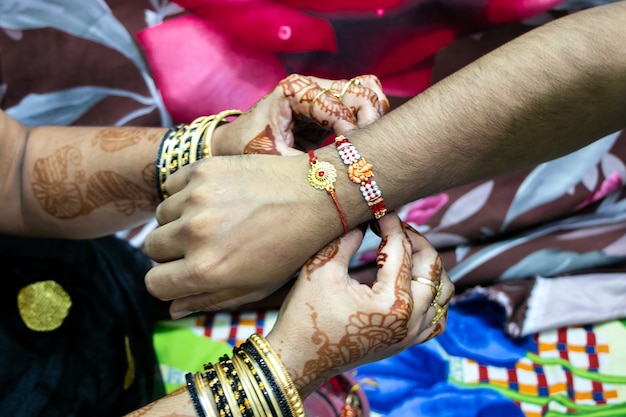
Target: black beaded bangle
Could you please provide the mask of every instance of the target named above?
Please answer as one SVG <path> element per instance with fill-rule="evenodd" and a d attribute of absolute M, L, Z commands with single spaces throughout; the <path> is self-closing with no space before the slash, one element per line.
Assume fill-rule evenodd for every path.
<path fill-rule="evenodd" d="M 270 388 L 275 395 L 279 405 L 282 416 L 293 417 L 288 401 L 283 392 L 280 388 L 274 376 L 265 361 L 257 350 L 248 342 L 241 343 L 242 350 L 249 354 L 254 361 L 258 364 L 266 379 L 270 385 Z"/>
<path fill-rule="evenodd" d="M 230 385 L 240 411 L 244 417 L 254 417 L 250 405 L 238 374 L 230 358 L 226 354 L 219 359 L 226 375 L 229 379 Z"/>
<path fill-rule="evenodd" d="M 205 374 L 210 388 L 213 394 L 214 400 L 217 407 L 218 412 L 222 415 L 228 417 L 233 417 L 230 408 L 227 403 L 226 399 L 224 395 L 223 388 L 220 382 L 215 369 L 212 364 L 208 363 L 204 365 Z"/>
<path fill-rule="evenodd" d="M 252 361 L 253 360 L 248 353 L 238 347 L 233 350 L 234 354 L 238 356 L 245 364 L 248 368 L 250 372 L 253 376 L 255 381 L 265 400 L 265 402 L 269 408 L 272 416 L 278 417 L 279 415 L 273 404 L 273 402 L 267 390 L 266 385 L 258 374 L 257 370 Z"/>
<path fill-rule="evenodd" d="M 162 154 L 166 143 L 171 135 L 173 135 L 178 128 L 178 126 L 174 126 L 169 128 L 162 138 L 157 152 L 155 164 L 155 178 L 157 194 L 160 202 L 164 200 L 163 188 L 162 177 L 162 171 L 165 167 L 162 165 L 164 162 L 164 158 L 162 158 Z"/>
<path fill-rule="evenodd" d="M 191 397 L 192 403 L 196 412 L 199 417 L 206 417 L 206 415 L 200 403 L 200 402 L 195 384 L 192 373 L 188 373 L 185 375 L 187 388 L 189 393 Z"/>

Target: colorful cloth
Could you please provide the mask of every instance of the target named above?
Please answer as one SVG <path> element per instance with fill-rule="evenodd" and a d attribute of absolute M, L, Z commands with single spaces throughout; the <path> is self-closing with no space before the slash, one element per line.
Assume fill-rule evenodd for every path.
<path fill-rule="evenodd" d="M 473 301 L 451 305 L 447 330 L 443 335 L 422 345 L 415 346 L 394 357 L 358 368 L 357 377 L 367 394 L 373 411 L 388 417 L 412 415 L 425 417 L 454 416 L 498 416 L 553 417 L 569 415 L 582 416 L 626 416 L 626 321 L 614 321 L 578 327 L 561 328 L 537 333 L 519 340 L 511 340 L 502 330 L 503 313 L 495 304 Z"/>

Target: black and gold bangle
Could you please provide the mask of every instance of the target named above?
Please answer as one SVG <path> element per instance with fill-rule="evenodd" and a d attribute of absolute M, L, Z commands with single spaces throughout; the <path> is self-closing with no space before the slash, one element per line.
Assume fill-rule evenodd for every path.
<path fill-rule="evenodd" d="M 281 361 L 269 343 L 259 334 L 252 334 L 248 340 L 259 352 L 268 365 L 271 372 L 278 380 L 280 386 L 288 402 L 288 405 L 294 417 L 305 417 L 305 412 L 302 400 L 294 384 Z"/>
<path fill-rule="evenodd" d="M 226 118 L 239 115 L 243 112 L 237 110 L 226 110 L 215 115 L 198 117 L 188 124 L 180 124 L 170 128 L 162 138 L 158 148 L 155 166 L 155 172 L 157 195 L 161 201 L 169 197 L 164 187 L 167 178 L 181 168 L 204 158 L 211 156 L 211 142 L 214 131 L 220 124 L 227 123 Z"/>
<path fill-rule="evenodd" d="M 227 356 L 225 355 L 220 358 L 220 362 L 227 378 L 232 392 L 240 412 L 243 417 L 254 417 L 250 407 L 250 403 L 244 390 L 238 373 L 234 367 L 232 360 Z"/>
<path fill-rule="evenodd" d="M 218 376 L 215 368 L 212 364 L 208 363 L 204 365 L 205 375 L 207 379 L 210 388 L 213 394 L 213 398 L 220 416 L 229 417 L 233 417 L 229 406 L 227 402 L 223 388 Z"/>
<path fill-rule="evenodd" d="M 196 412 L 199 417 L 206 417 L 206 414 L 200 403 L 198 395 L 196 386 L 194 381 L 194 377 L 192 373 L 188 373 L 185 375 L 186 381 L 186 385 L 192 401 L 192 403 Z"/>
<path fill-rule="evenodd" d="M 288 401 L 284 394 L 283 390 L 279 387 L 278 382 L 261 355 L 248 341 L 241 344 L 241 349 L 250 356 L 258 366 L 261 371 L 261 374 L 267 383 L 267 387 L 274 395 L 270 397 L 275 399 L 278 406 L 278 410 L 280 411 L 280 415 L 290 417 L 294 417 L 288 403 Z"/>
<path fill-rule="evenodd" d="M 223 393 L 227 404 L 226 409 L 232 416 L 237 417 L 242 417 L 241 413 L 233 392 L 231 388 L 232 383 L 227 373 L 228 368 L 224 366 L 222 362 L 220 362 L 215 364 L 215 369 L 217 373 L 218 379 L 220 380 Z"/>
<path fill-rule="evenodd" d="M 237 359 L 241 360 L 248 369 L 260 393 L 259 398 L 266 413 L 266 414 L 277 417 L 283 415 L 283 413 L 278 411 L 281 409 L 276 396 L 270 395 L 277 391 L 273 391 L 269 383 L 264 376 L 263 372 L 259 373 L 255 363 L 256 362 L 247 352 L 240 348 L 234 348 L 234 360 Z"/>
<path fill-rule="evenodd" d="M 254 379 L 253 373 L 254 367 L 250 368 L 246 365 L 240 355 L 236 354 L 233 354 L 232 360 L 234 368 L 238 373 L 245 392 L 254 416 L 273 416 L 273 414 Z"/>

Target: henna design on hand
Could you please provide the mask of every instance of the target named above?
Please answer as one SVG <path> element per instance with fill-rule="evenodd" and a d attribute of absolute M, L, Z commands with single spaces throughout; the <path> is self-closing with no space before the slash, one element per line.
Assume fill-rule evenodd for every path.
<path fill-rule="evenodd" d="M 62 219 L 70 219 L 87 214 L 96 208 L 113 202 L 119 211 L 130 216 L 137 209 L 149 211 L 157 204 L 157 197 L 121 175 L 111 171 L 100 171 L 87 178 L 83 170 L 78 169 L 82 162 L 82 155 L 77 148 L 70 146 L 64 146 L 48 157 L 39 159 L 34 163 L 32 188 L 34 196 L 40 203 L 43 209 L 52 216 Z M 67 181 L 70 177 L 69 170 L 71 166 L 78 168 L 74 176 L 74 181 Z M 81 184 L 85 189 L 85 193 L 81 189 Z"/>
<path fill-rule="evenodd" d="M 311 318 L 313 327 L 315 331 L 312 337 L 312 342 L 319 347 L 317 351 L 317 358 L 309 360 L 305 363 L 301 374 L 296 371 L 292 376 L 295 383 L 300 387 L 307 386 L 313 382 L 327 378 L 329 374 L 333 373 L 349 364 L 355 366 L 365 358 L 374 359 L 370 356 L 400 343 L 407 337 L 408 331 L 407 325 L 413 310 L 413 303 L 410 288 L 411 255 L 410 251 L 405 250 L 399 272 L 395 279 L 394 302 L 386 313 L 378 312 L 368 312 L 359 311 L 349 316 L 344 335 L 338 341 L 332 341 L 327 332 L 320 328 L 317 322 L 318 315 L 313 305 L 307 304 L 312 309 Z M 381 268 L 389 256 L 383 251 L 388 239 L 383 238 L 377 261 Z"/>
<path fill-rule="evenodd" d="M 424 341 L 425 342 L 435 337 L 440 335 L 444 330 L 445 329 L 441 322 L 437 322 L 435 326 L 433 327 L 431 332 Z"/>
<path fill-rule="evenodd" d="M 82 196 L 79 188 L 76 183 L 65 183 L 68 176 L 68 164 L 78 166 L 82 160 L 82 156 L 79 150 L 70 146 L 65 146 L 47 158 L 40 159 L 35 162 L 33 173 L 34 180 L 32 184 L 32 187 L 35 198 L 40 202 L 45 211 L 56 217 L 63 218 L 72 218 L 79 215 L 82 204 Z"/>
<path fill-rule="evenodd" d="M 443 261 L 440 255 L 441 254 L 437 254 L 434 263 L 430 265 L 430 275 L 431 281 L 438 282 L 441 280 L 441 276 L 443 269 Z"/>
<path fill-rule="evenodd" d="M 276 147 L 276 140 L 270 125 L 266 125 L 265 129 L 252 139 L 244 148 L 243 153 L 246 154 L 264 154 L 277 155 L 280 153 Z"/>
<path fill-rule="evenodd" d="M 320 268 L 330 261 L 330 260 L 334 259 L 338 252 L 340 245 L 338 241 L 334 241 L 328 245 L 319 252 L 316 255 L 309 259 L 305 265 L 307 280 L 311 281 L 311 274 L 316 270 Z"/>
<path fill-rule="evenodd" d="M 322 90 L 317 84 L 307 77 L 296 74 L 292 74 L 279 83 L 278 87 L 282 89 L 284 96 L 293 98 L 303 107 L 294 109 L 296 113 L 302 116 L 312 116 L 316 122 L 325 127 L 330 124 L 329 120 L 316 117 L 316 114 L 310 114 L 311 105 L 314 104 L 319 107 L 321 113 L 339 120 L 346 120 L 356 124 L 356 118 L 350 109 L 342 105 L 341 101 L 331 94 L 319 94 Z"/>

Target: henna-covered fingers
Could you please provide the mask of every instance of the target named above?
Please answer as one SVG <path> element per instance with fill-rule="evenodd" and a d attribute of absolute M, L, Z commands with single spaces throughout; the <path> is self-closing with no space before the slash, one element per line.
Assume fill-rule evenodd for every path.
<path fill-rule="evenodd" d="M 447 306 L 454 294 L 454 287 L 443 265 L 442 258 L 424 236 L 407 224 L 404 224 L 404 229 L 411 242 L 413 250 L 412 288 L 416 305 L 420 304 L 425 307 L 424 311 L 426 328 L 419 337 L 426 335 L 425 341 L 442 333 L 445 329 L 447 313 Z"/>
<path fill-rule="evenodd" d="M 357 118 L 357 124 L 359 128 L 365 127 L 378 119 L 389 111 L 389 103 L 387 98 L 377 77 L 373 75 L 361 75 L 348 80 L 328 80 L 312 77 L 321 87 L 326 87 L 330 84 L 329 88 L 335 96 L 341 100 L 344 104 L 350 108 Z"/>
<path fill-rule="evenodd" d="M 320 86 L 312 77 L 308 77 L 296 74 L 293 74 L 280 82 L 279 86 L 282 90 L 284 96 L 290 100 L 291 108 L 296 115 L 313 119 L 316 123 L 325 128 L 332 129 L 336 132 L 348 131 L 357 128 L 357 123 L 356 118 L 349 107 L 345 106 L 340 99 L 333 95 L 329 88 Z"/>

